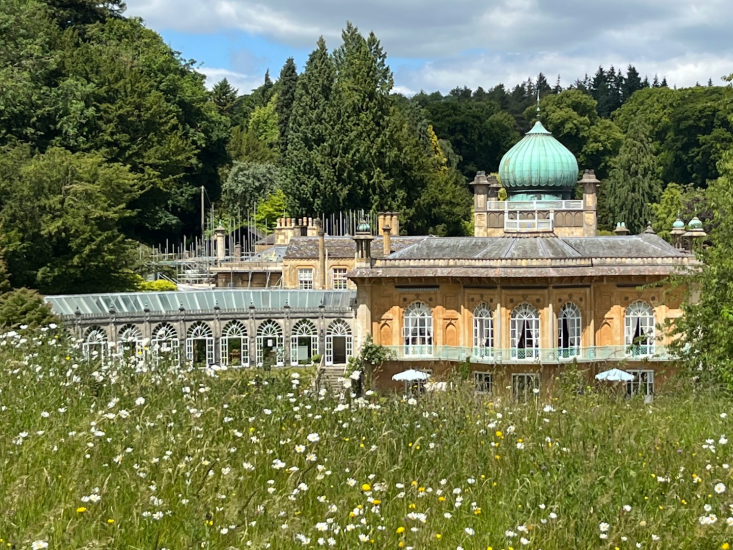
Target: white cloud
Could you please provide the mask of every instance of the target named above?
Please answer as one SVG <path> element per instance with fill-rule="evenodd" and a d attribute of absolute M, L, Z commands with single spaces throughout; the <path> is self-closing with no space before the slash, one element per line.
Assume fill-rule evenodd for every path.
<path fill-rule="evenodd" d="M 236 72 L 227 69 L 217 68 L 201 67 L 196 70 L 206 76 L 206 87 L 210 89 L 225 77 L 234 88 L 238 89 L 240 94 L 249 94 L 254 89 L 262 84 L 262 77 L 259 75 L 249 75 Z"/>
<path fill-rule="evenodd" d="M 391 58 L 410 58 L 425 63 L 419 70 L 399 68 L 396 75 L 397 84 L 409 90 L 438 88 L 444 91 L 458 85 L 488 87 L 501 81 L 510 85 L 543 71 L 553 83 L 558 72 L 562 74 L 566 84 L 588 72 L 593 74 L 598 66 L 635 64 L 642 74 L 665 74 L 670 84 L 687 85 L 733 72 L 733 35 L 729 30 L 733 25 L 732 0 L 451 0 L 257 0 L 127 0 L 129 14 L 142 16 L 152 28 L 201 33 L 237 30 L 258 35 L 291 47 L 313 47 L 319 34 L 325 36 L 330 47 L 335 47 L 346 20 L 350 20 L 364 32 L 374 30 Z"/>

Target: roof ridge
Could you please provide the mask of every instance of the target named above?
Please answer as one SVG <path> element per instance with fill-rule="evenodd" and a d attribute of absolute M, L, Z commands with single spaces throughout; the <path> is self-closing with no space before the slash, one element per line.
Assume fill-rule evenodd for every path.
<path fill-rule="evenodd" d="M 509 247 L 505 252 L 503 256 L 503 258 L 507 258 L 511 257 L 509 255 L 518 241 L 519 240 L 515 237 L 511 237 L 512 241 L 512 242 Z"/>

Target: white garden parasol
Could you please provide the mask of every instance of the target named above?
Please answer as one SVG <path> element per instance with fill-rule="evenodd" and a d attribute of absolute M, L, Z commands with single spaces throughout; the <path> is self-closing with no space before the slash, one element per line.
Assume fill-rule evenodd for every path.
<path fill-rule="evenodd" d="M 634 376 L 620 369 L 615 368 L 600 373 L 595 376 L 596 379 L 599 380 L 615 382 L 629 382 L 634 380 Z"/>

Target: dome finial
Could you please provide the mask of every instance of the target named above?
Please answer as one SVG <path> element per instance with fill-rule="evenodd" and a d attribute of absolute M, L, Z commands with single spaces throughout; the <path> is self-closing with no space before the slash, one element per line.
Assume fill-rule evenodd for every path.
<path fill-rule="evenodd" d="M 538 86 L 537 93 L 537 105 L 536 109 L 537 115 L 537 119 L 539 122 L 540 116 L 540 90 Z"/>

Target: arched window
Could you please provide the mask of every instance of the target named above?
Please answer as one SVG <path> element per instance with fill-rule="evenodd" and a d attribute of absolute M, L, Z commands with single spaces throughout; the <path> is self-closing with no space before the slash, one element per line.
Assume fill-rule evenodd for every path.
<path fill-rule="evenodd" d="M 100 326 L 92 326 L 87 329 L 84 335 L 84 341 L 82 347 L 83 353 L 86 359 L 91 360 L 101 360 L 106 357 L 108 349 L 108 339 L 106 331 Z"/>
<path fill-rule="evenodd" d="M 143 339 L 141 329 L 132 324 L 127 324 L 122 326 L 118 333 L 118 347 L 121 358 L 126 359 L 143 356 Z"/>
<path fill-rule="evenodd" d="M 310 321 L 304 319 L 297 322 L 293 327 L 291 334 L 291 345 L 290 349 L 291 359 L 291 365 L 310 364 L 314 355 L 318 354 L 318 336 L 316 326 Z"/>
<path fill-rule="evenodd" d="M 337 365 L 346 364 L 348 360 L 353 354 L 353 341 L 351 328 L 344 320 L 335 320 L 328 326 L 326 334 L 326 355 L 325 359 L 326 365 Z"/>
<path fill-rule="evenodd" d="M 256 341 L 257 366 L 263 366 L 265 359 L 274 356 L 276 365 L 281 367 L 284 363 L 283 331 L 279 324 L 272 320 L 266 320 L 258 327 Z"/>
<path fill-rule="evenodd" d="M 493 334 L 493 321 L 492 312 L 486 303 L 480 303 L 475 309 L 473 313 L 473 346 L 474 356 L 478 358 L 491 357 L 493 356 L 494 339 Z"/>
<path fill-rule="evenodd" d="M 187 332 L 186 347 L 186 358 L 189 363 L 194 366 L 207 366 L 215 363 L 214 340 L 212 329 L 209 325 L 203 322 L 195 322 L 189 328 Z"/>
<path fill-rule="evenodd" d="M 246 328 L 243 323 L 236 321 L 230 321 L 223 329 L 220 344 L 220 357 L 222 365 L 235 366 L 249 366 L 249 342 Z"/>
<path fill-rule="evenodd" d="M 179 361 L 179 342 L 177 332 L 173 326 L 167 323 L 160 323 L 153 329 L 150 346 L 154 358 L 157 363 L 163 357 L 169 357 L 177 364 Z"/>
<path fill-rule="evenodd" d="M 561 309 L 558 316 L 558 350 L 560 358 L 569 358 L 578 356 L 580 352 L 582 328 L 580 309 L 574 304 L 568 301 Z"/>
<path fill-rule="evenodd" d="M 406 308 L 404 315 L 404 326 L 403 330 L 405 350 L 405 356 L 431 356 L 433 352 L 433 325 L 432 312 L 429 306 L 422 302 L 415 302 Z"/>
<path fill-rule="evenodd" d="M 633 356 L 654 354 L 655 340 L 655 324 L 654 309 L 648 304 L 642 301 L 638 301 L 631 304 L 626 308 L 625 323 L 625 344 L 627 347 L 627 353 Z"/>
<path fill-rule="evenodd" d="M 510 335 L 511 357 L 514 359 L 534 359 L 539 357 L 540 324 L 539 313 L 537 309 L 528 304 L 524 303 L 516 307 L 511 313 L 510 326 Z"/>

